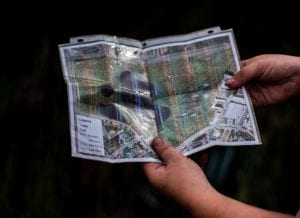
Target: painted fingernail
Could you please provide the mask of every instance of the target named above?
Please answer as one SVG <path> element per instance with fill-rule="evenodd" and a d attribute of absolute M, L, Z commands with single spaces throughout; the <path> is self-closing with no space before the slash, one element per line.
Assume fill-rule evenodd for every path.
<path fill-rule="evenodd" d="M 155 138 L 153 141 L 153 146 L 158 147 L 159 147 L 164 144 L 164 143 L 163 139 L 159 138 Z"/>
<path fill-rule="evenodd" d="M 237 82 L 232 78 L 231 78 L 227 80 L 226 83 L 227 86 L 232 86 Z"/>

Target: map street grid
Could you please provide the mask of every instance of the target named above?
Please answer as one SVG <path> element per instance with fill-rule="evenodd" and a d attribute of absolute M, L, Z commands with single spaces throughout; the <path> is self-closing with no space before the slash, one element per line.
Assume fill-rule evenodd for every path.
<path fill-rule="evenodd" d="M 228 145 L 232 146 L 260 144 L 260 138 L 251 103 L 245 89 L 230 90 L 224 83 L 239 69 L 239 57 L 232 30 L 223 31 L 214 27 L 209 35 L 210 29 L 189 34 L 159 38 L 140 42 L 136 40 L 112 37 L 104 35 L 86 37 L 84 41 L 79 43 L 74 40 L 70 43 L 59 46 L 65 81 L 68 86 L 72 151 L 72 156 L 109 162 L 126 162 L 161 161 L 152 149 L 150 145 L 154 137 L 159 136 L 174 146 L 186 156 L 214 145 Z M 84 119 L 90 120 L 89 126 L 83 124 Z"/>

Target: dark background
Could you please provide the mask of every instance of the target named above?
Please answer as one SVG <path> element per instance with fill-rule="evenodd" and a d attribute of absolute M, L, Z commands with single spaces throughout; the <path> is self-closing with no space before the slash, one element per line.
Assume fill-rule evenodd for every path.
<path fill-rule="evenodd" d="M 241 58 L 245 59 L 263 53 L 280 53 L 300 56 L 299 12 L 296 5 L 288 2 L 274 3 L 263 6 L 252 1 L 229 5 L 225 2 L 209 1 L 196 5 L 185 2 L 171 4 L 163 7 L 149 2 L 140 2 L 131 7 L 126 7 L 117 3 L 107 6 L 100 3 L 76 2 L 51 4 L 46 2 L 30 4 L 13 2 L 10 8 L 2 8 L 0 27 L 1 31 L 0 106 L 1 141 L 0 162 L 0 217 L 154 217 L 189 217 L 188 213 L 171 200 L 167 199 L 150 186 L 138 163 L 112 164 L 86 160 L 71 157 L 67 96 L 58 54 L 58 44 L 69 42 L 69 37 L 93 34 L 108 34 L 140 39 L 187 33 L 214 26 L 219 26 L 223 29 L 233 28 Z M 285 103 L 268 108 L 255 110 L 263 144 L 259 146 L 247 146 L 235 148 L 215 147 L 207 150 L 209 154 L 209 161 L 206 172 L 213 186 L 226 195 L 259 207 L 295 214 L 300 206 L 300 179 L 299 172 L 300 160 L 299 117 L 300 107 L 297 99 L 291 99 Z"/>

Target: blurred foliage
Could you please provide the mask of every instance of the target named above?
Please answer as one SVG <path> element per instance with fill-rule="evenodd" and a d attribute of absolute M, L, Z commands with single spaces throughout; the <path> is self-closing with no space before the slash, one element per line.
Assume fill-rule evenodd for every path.
<path fill-rule="evenodd" d="M 105 13 L 87 4 L 79 4 L 77 9 L 69 5 L 66 11 L 62 5 L 54 7 L 61 10 L 46 12 L 44 6 L 38 9 L 36 4 L 30 18 L 26 15 L 32 12 L 25 9 L 15 14 L 11 11 L 10 16 L 17 16 L 21 18 L 7 22 L 7 17 L 1 19 L 2 64 L 0 79 L 0 128 L 2 139 L 0 157 L 0 217 L 126 217 L 189 217 L 188 213 L 171 200 L 164 197 L 149 185 L 141 169 L 140 164 L 110 164 L 70 157 L 70 144 L 67 94 L 61 71 L 57 45 L 68 41 L 69 37 L 74 36 L 100 33 L 117 35 L 140 39 L 176 34 L 186 33 L 213 26 L 220 26 L 224 29 L 233 28 L 242 59 L 263 53 L 283 53 L 299 56 L 299 33 L 295 31 L 294 26 L 298 26 L 297 7 L 293 5 L 274 4 L 265 8 L 254 4 L 238 9 L 226 3 L 204 2 L 199 7 L 173 6 L 168 8 L 147 6 L 143 8 L 126 10 L 113 7 Z M 260 207 L 284 212 L 295 213 L 299 208 L 300 181 L 299 177 L 300 155 L 299 123 L 300 109 L 297 99 L 292 99 L 285 103 L 265 109 L 257 109 L 256 114 L 263 144 L 259 146 L 247 146 L 234 148 L 216 147 L 208 149 L 209 159 L 207 174 L 213 185 L 224 194 Z M 288 13 L 280 17 L 284 11 Z"/>

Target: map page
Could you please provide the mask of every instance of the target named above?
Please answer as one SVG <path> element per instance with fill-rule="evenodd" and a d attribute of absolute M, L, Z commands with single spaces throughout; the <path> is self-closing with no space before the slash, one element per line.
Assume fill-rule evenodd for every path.
<path fill-rule="evenodd" d="M 123 162 L 133 162 L 162 161 L 151 147 L 151 142 L 158 135 L 186 156 L 215 145 L 233 146 L 261 144 L 261 140 L 251 102 L 245 88 L 235 89 L 229 89 L 224 83 L 240 69 L 238 51 L 232 30 L 221 30 L 217 27 L 207 29 L 183 35 L 164 37 L 142 41 L 119 37 L 104 35 L 96 35 L 70 38 L 70 43 L 59 45 L 60 54 L 64 78 L 67 85 L 69 104 L 70 127 L 72 150 L 72 156 L 114 163 Z"/>

